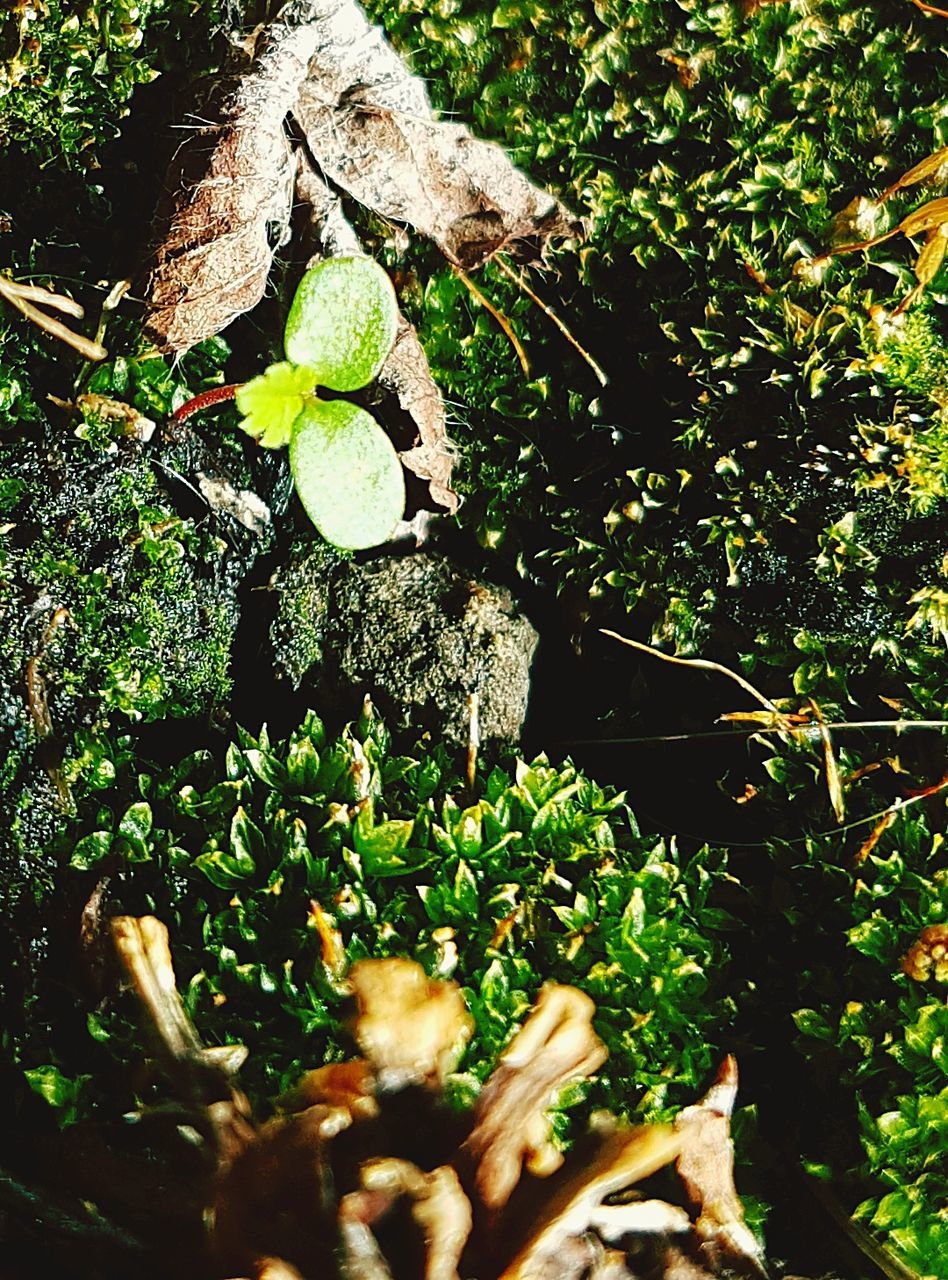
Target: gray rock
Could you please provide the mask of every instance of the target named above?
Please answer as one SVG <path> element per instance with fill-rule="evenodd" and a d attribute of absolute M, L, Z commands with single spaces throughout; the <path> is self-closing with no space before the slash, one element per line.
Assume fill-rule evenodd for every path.
<path fill-rule="evenodd" d="M 354 714 L 363 695 L 369 693 L 394 727 L 409 728 L 461 743 L 468 741 L 469 694 L 477 692 L 481 740 L 517 741 L 526 714 L 532 662 L 538 637 L 507 589 L 472 578 L 446 559 L 425 552 L 358 564 L 316 546 L 296 556 L 272 581 L 280 598 L 272 634 L 278 667 L 313 705 L 347 716 Z"/>

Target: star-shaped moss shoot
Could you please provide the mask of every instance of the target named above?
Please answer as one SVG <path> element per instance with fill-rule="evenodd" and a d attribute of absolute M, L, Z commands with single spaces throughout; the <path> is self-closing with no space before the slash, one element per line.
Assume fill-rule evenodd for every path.
<path fill-rule="evenodd" d="M 355 550 L 375 546 L 389 538 L 403 513 L 405 498 L 403 470 L 390 439 L 370 413 L 345 400 L 319 398 L 317 388 L 350 393 L 376 379 L 394 343 L 398 316 L 394 290 L 384 270 L 370 257 L 353 256 L 328 259 L 307 272 L 299 285 L 287 319 L 284 344 L 287 360 L 273 365 L 237 390 L 236 403 L 244 418 L 241 425 L 263 445 L 274 449 L 289 444 L 291 470 L 302 504 L 322 535 L 336 546 Z"/>

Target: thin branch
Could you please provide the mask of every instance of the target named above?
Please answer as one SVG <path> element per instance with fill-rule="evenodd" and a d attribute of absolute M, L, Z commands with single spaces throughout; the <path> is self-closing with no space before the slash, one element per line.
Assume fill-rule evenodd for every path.
<path fill-rule="evenodd" d="M 947 19 L 948 19 L 948 10 L 942 9 L 931 5 L 922 0 L 910 0 L 920 11 L 926 14 Z"/>
<path fill-rule="evenodd" d="M 83 335 L 75 333 L 61 322 L 32 305 L 32 299 L 73 315 L 83 315 L 81 308 L 78 314 L 72 301 L 49 291 L 30 285 L 20 285 L 6 277 L 0 276 L 0 295 L 13 305 L 28 319 L 40 329 L 70 346 L 89 361 L 99 361 L 107 357 L 107 351 L 100 344 L 92 341 Z"/>
<path fill-rule="evenodd" d="M 525 376 L 530 377 L 530 368 L 528 358 L 524 349 L 508 318 L 494 306 L 461 268 L 455 265 L 452 269 L 472 295 L 492 316 L 506 335 L 517 355 Z"/>
<path fill-rule="evenodd" d="M 735 682 L 758 702 L 762 706 L 779 719 L 782 714 L 774 704 L 739 674 L 716 662 L 699 658 L 685 659 L 666 654 L 651 646 L 622 636 L 608 629 L 601 629 L 601 633 L 629 647 L 665 662 L 690 668 L 711 671 L 725 676 Z"/>
<path fill-rule="evenodd" d="M 468 740 L 466 756 L 466 770 L 465 775 L 468 792 L 473 795 L 475 789 L 478 752 L 480 743 L 479 704 L 479 694 L 475 691 L 469 694 L 467 698 L 468 728 Z"/>
<path fill-rule="evenodd" d="M 527 282 L 523 274 L 513 270 L 503 257 L 497 255 L 494 260 L 496 264 L 534 303 L 555 326 L 589 366 L 602 386 L 606 386 L 609 380 L 608 376 L 591 354 L 581 345 L 564 322 L 551 307 L 540 298 Z"/>
<path fill-rule="evenodd" d="M 36 302 L 79 319 L 84 318 L 85 312 L 81 304 L 67 296 L 58 294 L 44 287 L 27 284 L 21 282 L 4 280 L 18 296 L 32 302 Z"/>
<path fill-rule="evenodd" d="M 743 738 L 768 734 L 782 734 L 788 731 L 777 725 L 749 727 L 745 729 L 725 729 L 662 735 L 647 735 L 634 737 L 606 738 L 566 739 L 565 746 L 610 745 L 650 745 L 668 742 L 688 742 L 706 739 Z M 879 730 L 889 731 L 899 734 L 911 730 L 948 730 L 948 720 L 867 720 L 856 721 L 826 722 L 825 728 L 834 732 L 844 731 Z M 796 726 L 792 731 L 795 735 L 819 741 L 821 727 L 816 723 L 810 725 Z"/>
<path fill-rule="evenodd" d="M 845 803 L 841 778 L 829 728 L 816 701 L 811 696 L 808 700 L 822 742 L 827 788 L 834 815 L 841 824 L 845 818 Z"/>

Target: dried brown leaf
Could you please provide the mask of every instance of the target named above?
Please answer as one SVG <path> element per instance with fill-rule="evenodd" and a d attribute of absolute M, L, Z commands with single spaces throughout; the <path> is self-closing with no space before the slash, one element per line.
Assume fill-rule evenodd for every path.
<path fill-rule="evenodd" d="M 149 1027 L 161 1048 L 165 1069 L 212 1137 L 214 1153 L 221 1168 L 227 1167 L 253 1143 L 255 1132 L 249 1118 L 249 1100 L 233 1085 L 233 1077 L 247 1056 L 242 1045 L 204 1046 L 191 1022 L 176 987 L 166 925 L 153 917 L 122 916 L 111 919 L 111 931 L 116 953 L 145 1012 Z"/>
<path fill-rule="evenodd" d="M 379 1158 L 367 1162 L 361 1169 L 361 1182 L 364 1192 L 386 1197 L 389 1207 L 404 1196 L 411 1202 L 411 1216 L 424 1241 L 424 1280 L 458 1280 L 458 1265 L 472 1228 L 471 1206 L 461 1187 L 457 1174 L 451 1166 L 441 1166 L 425 1173 L 410 1161 L 393 1158 Z"/>
<path fill-rule="evenodd" d="M 682 1147 L 681 1137 L 669 1126 L 651 1125 L 614 1132 L 604 1140 L 594 1158 L 566 1177 L 542 1207 L 531 1225 L 528 1238 L 502 1273 L 499 1280 L 535 1280 L 543 1271 L 544 1266 L 570 1238 L 580 1235 L 586 1230 L 599 1207 L 611 1195 L 647 1177 L 675 1159 Z"/>
<path fill-rule="evenodd" d="M 702 1243 L 702 1252 L 714 1266 L 720 1258 L 724 1264 L 766 1275 L 757 1241 L 745 1223 L 743 1207 L 734 1184 L 734 1155 L 730 1129 L 730 1119 L 736 1097 L 738 1078 L 736 1060 L 728 1055 L 721 1067 L 715 1082 L 700 1102 L 682 1110 L 676 1118 L 674 1127 L 682 1142 L 677 1168 L 689 1198 L 700 1213 L 695 1226 Z"/>
<path fill-rule="evenodd" d="M 474 1127 L 463 1148 L 476 1167 L 475 1180 L 480 1201 L 492 1213 L 504 1206 L 518 1182 L 524 1162 L 535 1172 L 551 1172 L 561 1158 L 552 1146 L 546 1112 L 558 1089 L 566 1082 L 589 1075 L 605 1061 L 607 1051 L 592 1029 L 593 1001 L 575 988 L 546 983 L 528 1020 L 505 1051 L 478 1098 Z"/>
<path fill-rule="evenodd" d="M 247 72 L 214 82 L 203 102 L 190 114 L 186 138 L 176 153 L 165 183 L 168 195 L 157 213 L 157 244 L 146 280 L 146 333 L 162 351 L 182 351 L 225 328 L 236 317 L 255 306 L 264 293 L 274 246 L 270 239 L 273 226 L 280 229 L 274 238 L 284 243 L 291 213 L 294 166 L 283 126 L 319 35 L 308 19 L 311 6 L 302 0 L 289 6 L 262 32 L 256 56 Z"/>
<path fill-rule="evenodd" d="M 948 145 L 939 149 L 901 175 L 879 198 L 880 203 L 888 199 L 893 195 L 909 186 L 916 185 L 938 175 L 940 170 L 948 165 Z"/>
<path fill-rule="evenodd" d="M 582 227 L 554 197 L 535 188 L 497 145 L 473 138 L 462 125 L 436 121 L 422 80 L 412 76 L 378 29 L 371 26 L 355 0 L 326 0 L 316 21 L 321 33 L 294 111 L 324 175 L 358 201 L 383 217 L 411 226 L 434 241 L 453 264 L 470 271 L 503 247 L 532 241 L 534 254 L 553 237 L 578 236 Z"/>
<path fill-rule="evenodd" d="M 402 410 L 410 415 L 418 429 L 418 443 L 399 454 L 404 467 L 427 483 L 432 500 L 453 515 L 458 509 L 459 499 L 451 484 L 456 455 L 454 446 L 448 436 L 445 410 L 442 396 L 430 373 L 428 362 L 414 326 L 401 317 L 393 348 L 380 375 L 380 382 L 395 395 Z"/>
<path fill-rule="evenodd" d="M 920 285 L 924 286 L 931 283 L 943 264 L 948 246 L 948 223 L 944 223 L 929 232 L 926 242 L 919 254 L 914 269 L 916 277 Z"/>
<path fill-rule="evenodd" d="M 375 1118 L 380 1109 L 373 1092 L 374 1082 L 367 1063 L 360 1058 L 328 1065 L 306 1072 L 297 1083 L 278 1100 L 278 1105 L 284 1112 L 298 1112 L 316 1105 L 348 1108 L 354 1120 Z"/>
<path fill-rule="evenodd" d="M 853 858 L 853 865 L 858 866 L 869 857 L 887 829 L 892 826 L 898 815 L 898 808 L 889 808 L 873 827 L 869 835 L 857 851 Z"/>
<path fill-rule="evenodd" d="M 198 1056 L 204 1047 L 186 1012 L 178 993 L 166 926 L 154 917 L 119 916 L 111 921 L 112 936 L 119 959 L 130 979 L 134 990 L 165 1050 L 172 1059 Z"/>
<path fill-rule="evenodd" d="M 814 699 L 810 698 L 808 702 L 812 711 L 818 730 L 823 750 L 825 771 L 828 793 L 835 817 L 839 824 L 845 821 L 845 800 L 842 781 L 839 770 L 831 735 L 821 711 Z"/>
<path fill-rule="evenodd" d="M 927 202 L 901 220 L 897 227 L 898 231 L 908 236 L 913 236 L 928 232 L 948 222 L 948 197 L 942 197 Z"/>
<path fill-rule="evenodd" d="M 474 1026 L 460 990 L 454 982 L 430 980 L 417 962 L 401 958 L 360 961 L 353 966 L 348 977 L 358 1006 L 352 1032 L 383 1089 L 396 1089 L 412 1084 L 440 1085 L 457 1060 Z"/>

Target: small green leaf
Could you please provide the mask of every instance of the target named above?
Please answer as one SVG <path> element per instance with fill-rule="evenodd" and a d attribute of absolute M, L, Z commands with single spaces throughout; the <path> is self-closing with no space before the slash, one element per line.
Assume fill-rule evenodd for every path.
<path fill-rule="evenodd" d="M 194 860 L 194 867 L 205 875 L 209 881 L 219 889 L 229 891 L 242 884 L 253 871 L 247 867 L 246 860 L 235 857 L 220 849 L 213 849 L 199 855 Z"/>
<path fill-rule="evenodd" d="M 243 417 L 242 428 L 267 448 L 281 448 L 289 442 L 293 423 L 303 409 L 304 399 L 316 387 L 317 377 L 312 369 L 286 362 L 271 365 L 261 374 L 244 384 L 237 390 L 235 398 L 237 406 Z"/>
<path fill-rule="evenodd" d="M 70 867 L 82 871 L 88 870 L 105 857 L 110 851 L 113 837 L 111 832 L 105 831 L 95 831 L 79 840 L 75 846 L 70 861 Z"/>
<path fill-rule="evenodd" d="M 252 875 L 255 870 L 257 861 L 266 853 L 266 842 L 263 834 L 241 806 L 236 811 L 232 819 L 230 829 L 230 847 L 235 866 L 245 876 Z"/>
<path fill-rule="evenodd" d="M 305 274 L 298 288 L 288 316 L 285 333 L 285 350 L 290 360 L 315 370 L 318 383 L 337 391 L 351 391 L 361 388 L 376 378 L 394 343 L 398 320 L 398 311 L 393 287 L 384 270 L 371 258 L 364 256 L 329 258 Z"/>
<path fill-rule="evenodd" d="M 803 1035 L 832 1043 L 835 1038 L 833 1029 L 825 1018 L 819 1011 L 809 1008 L 802 1008 L 793 1012 L 791 1016 L 797 1028 Z"/>
<path fill-rule="evenodd" d="M 25 1070 L 24 1075 L 31 1089 L 57 1111 L 57 1121 L 61 1129 L 70 1124 L 77 1118 L 79 1099 L 84 1085 L 91 1077 L 87 1075 L 81 1075 L 73 1079 L 63 1075 L 56 1066 L 50 1064 Z"/>
<path fill-rule="evenodd" d="M 151 806 L 143 801 L 132 804 L 128 807 L 120 820 L 117 831 L 117 836 L 127 842 L 129 859 L 135 861 L 147 860 L 149 856 L 149 837 L 152 830 L 153 820 Z"/>
<path fill-rule="evenodd" d="M 465 861 L 461 860 L 458 865 L 454 878 L 453 895 L 454 902 L 463 916 L 476 919 L 479 902 L 479 898 L 477 881 L 472 871 Z"/>
<path fill-rule="evenodd" d="M 320 760 L 318 752 L 309 738 L 304 738 L 291 744 L 287 754 L 286 768 L 289 782 L 293 789 L 301 794 L 312 796 L 316 794 Z"/>
<path fill-rule="evenodd" d="M 388 436 L 367 412 L 346 401 L 308 401 L 296 422 L 290 444 L 290 463 L 296 487 L 304 507 L 321 534 L 332 544 L 345 549 L 362 549 L 376 546 L 390 537 L 403 512 L 405 500 L 404 477 L 399 459 Z"/>

